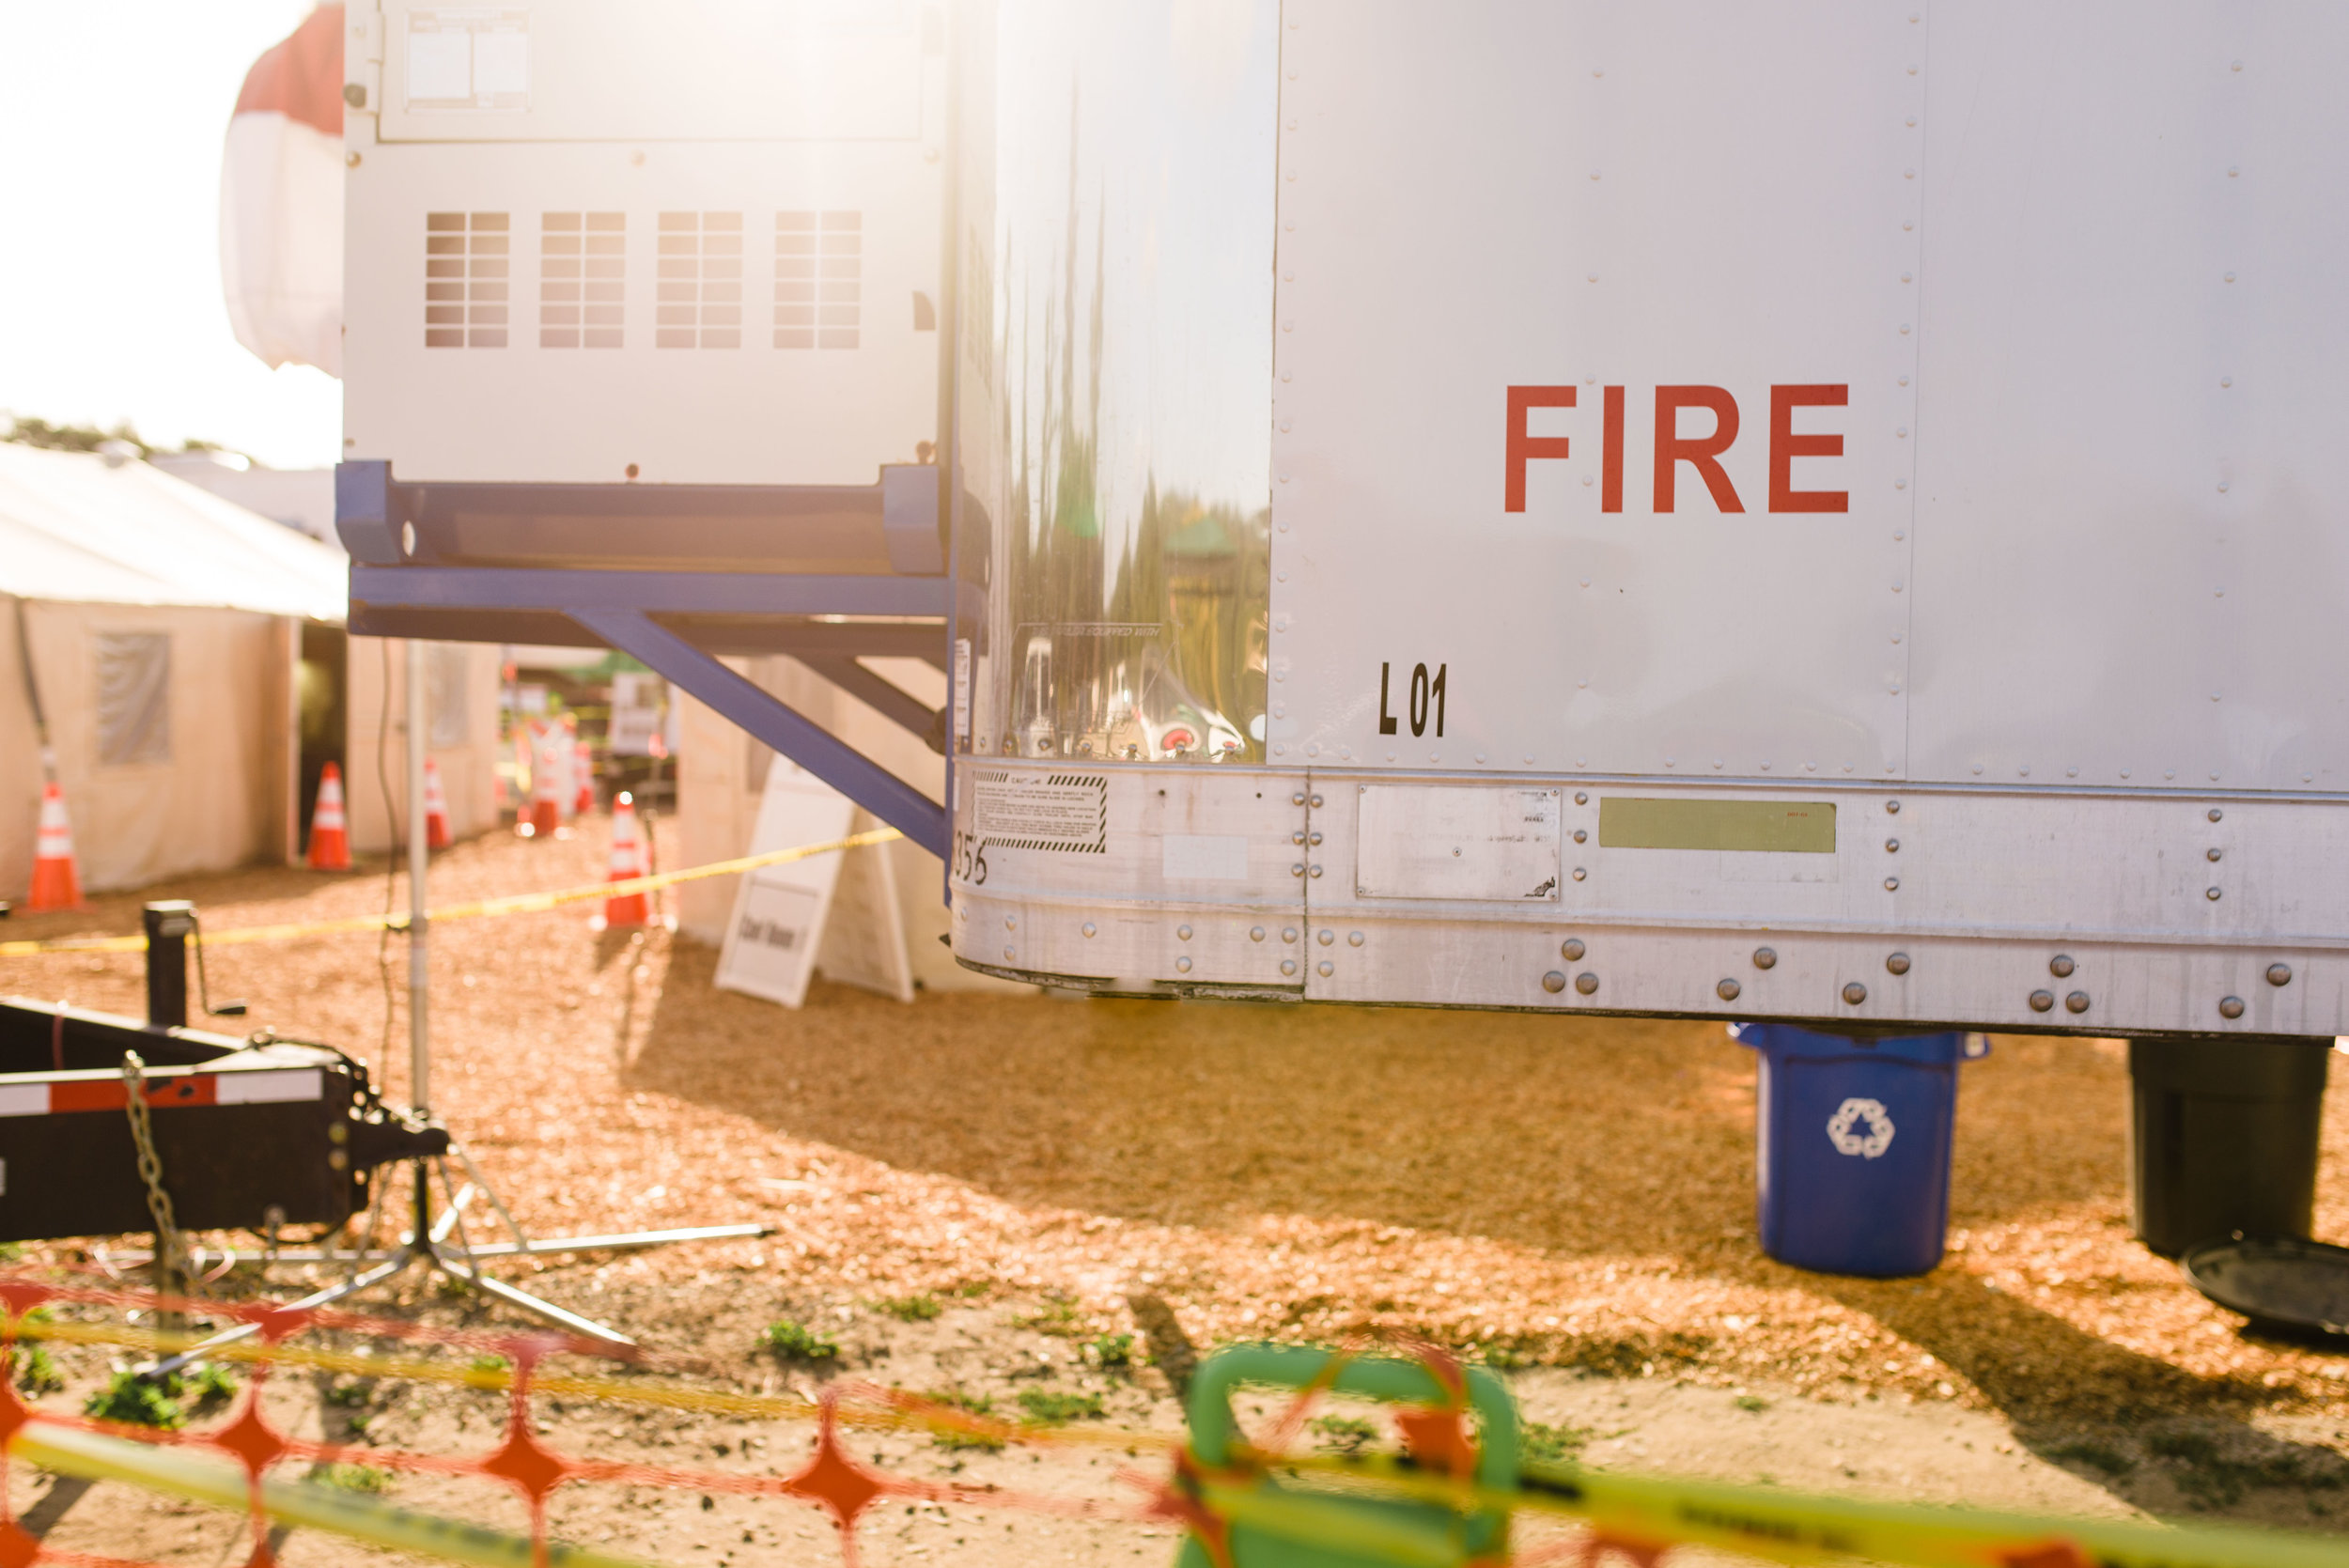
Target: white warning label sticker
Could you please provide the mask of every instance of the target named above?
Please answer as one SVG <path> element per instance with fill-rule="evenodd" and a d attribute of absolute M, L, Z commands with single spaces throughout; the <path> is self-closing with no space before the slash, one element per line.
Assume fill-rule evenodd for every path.
<path fill-rule="evenodd" d="M 1080 774 L 1019 775 L 984 771 L 973 778 L 972 833 L 988 846 L 1097 854 L 1106 852 L 1107 776 Z"/>

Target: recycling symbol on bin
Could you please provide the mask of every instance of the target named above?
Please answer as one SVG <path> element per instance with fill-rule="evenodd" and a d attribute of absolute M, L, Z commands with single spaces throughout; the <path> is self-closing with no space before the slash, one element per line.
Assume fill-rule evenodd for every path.
<path fill-rule="evenodd" d="M 1885 1153 L 1893 1140 L 1895 1127 L 1883 1103 L 1872 1098 L 1852 1097 L 1844 1100 L 1828 1123 L 1827 1131 L 1831 1142 L 1839 1154 L 1875 1159 Z"/>

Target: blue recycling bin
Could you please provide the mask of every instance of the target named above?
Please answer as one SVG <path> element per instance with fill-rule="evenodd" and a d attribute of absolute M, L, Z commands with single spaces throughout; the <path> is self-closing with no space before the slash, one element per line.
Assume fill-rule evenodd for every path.
<path fill-rule="evenodd" d="M 1838 1036 L 1780 1024 L 1736 1024 L 1732 1036 L 1757 1051 L 1757 1209 L 1762 1248 L 1774 1259 L 1820 1273 L 1885 1278 L 1921 1274 L 1937 1266 L 1944 1252 L 1958 1064 L 1988 1051 L 1983 1037 L 1955 1032 L 1884 1038 Z"/>

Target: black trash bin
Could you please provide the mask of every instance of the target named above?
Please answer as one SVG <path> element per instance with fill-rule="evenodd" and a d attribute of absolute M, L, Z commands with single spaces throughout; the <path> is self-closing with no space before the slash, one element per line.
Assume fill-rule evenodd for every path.
<path fill-rule="evenodd" d="M 2151 1038 L 2132 1039 L 2131 1198 L 2136 1234 L 2154 1251 L 2174 1257 L 2199 1243 L 2237 1234 L 2257 1237 L 2310 1237 L 2318 1162 L 2321 1105 L 2331 1051 L 2329 1040 Z"/>

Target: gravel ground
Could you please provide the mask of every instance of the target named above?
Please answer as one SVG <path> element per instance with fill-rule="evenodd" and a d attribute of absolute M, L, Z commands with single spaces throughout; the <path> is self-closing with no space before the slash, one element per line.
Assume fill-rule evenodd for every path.
<path fill-rule="evenodd" d="M 2126 1068 L 2120 1043 L 2006 1038 L 1963 1075 L 1948 1260 L 1921 1281 L 1861 1281 L 1804 1274 L 1762 1257 L 1752 1234 L 1752 1060 L 1712 1025 L 1456 1013 L 929 994 L 910 1007 L 819 982 L 798 1013 L 713 989 L 714 953 L 662 933 L 595 932 L 583 908 L 439 928 L 434 940 L 435 1104 L 534 1234 L 764 1219 L 774 1236 L 546 1266 L 534 1287 L 673 1348 L 730 1355 L 779 1312 L 872 1323 L 879 1300 L 984 1288 L 990 1327 L 973 1354 L 1010 1366 L 1077 1331 L 1136 1331 L 1134 1301 L 1165 1303 L 1199 1345 L 1243 1336 L 1335 1337 L 1390 1327 L 1480 1349 L 1544 1389 L 1618 1389 L 1694 1431 L 1729 1401 L 1773 1402 L 1777 1476 L 1860 1474 L 1832 1460 L 1842 1411 L 1906 1411 L 1922 1470 L 1959 1428 L 2058 1474 L 2049 1484 L 2134 1506 L 2320 1523 L 2345 1474 L 2349 1358 L 2252 1337 L 2129 1238 L 2124 1188 Z M 248 999 L 254 1023 L 343 1044 L 403 1088 L 404 1009 L 388 1005 L 372 937 L 216 950 L 213 993 Z M 212 930 L 380 909 L 381 864 L 370 876 L 262 869 L 180 880 L 148 894 L 194 898 Z M 606 854 L 599 822 L 575 838 L 534 845 L 493 833 L 435 860 L 436 903 L 598 880 Z M 136 1013 L 140 959 L 133 955 L 0 960 L 0 989 Z M 2328 1099 L 2318 1234 L 2349 1241 L 2349 1099 Z M 1609 1462 L 1754 1478 L 1747 1449 L 1670 1440 Z M 83 915 L 13 920 L 8 938 L 134 930 L 137 898 L 113 897 Z"/>

